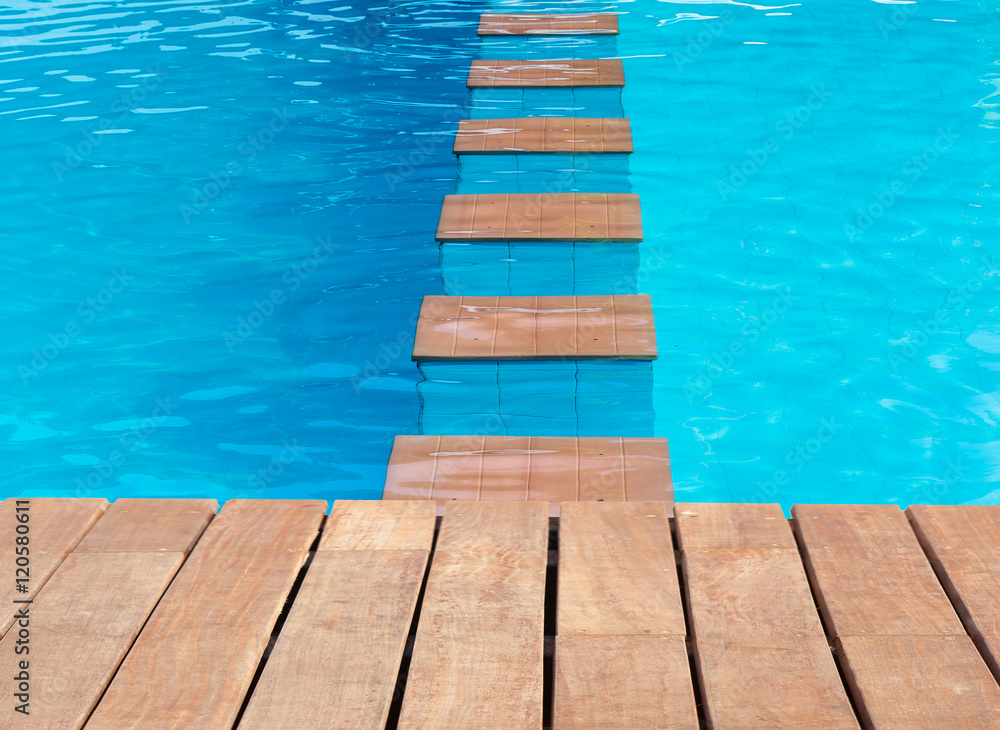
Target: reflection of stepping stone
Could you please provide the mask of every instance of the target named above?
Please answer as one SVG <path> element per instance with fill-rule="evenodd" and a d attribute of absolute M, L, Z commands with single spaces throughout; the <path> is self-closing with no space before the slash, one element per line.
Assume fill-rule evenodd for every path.
<path fill-rule="evenodd" d="M 413 360 L 482 360 L 487 361 L 533 359 L 597 359 L 652 360 L 657 358 L 655 331 L 649 295 L 614 295 L 608 296 L 473 297 L 447 296 L 426 296 L 422 303 L 413 350 Z"/>
<path fill-rule="evenodd" d="M 478 35 L 577 35 L 595 34 L 614 35 L 619 33 L 617 14 L 592 14 L 558 13 L 560 14 L 481 14 Z"/>
<path fill-rule="evenodd" d="M 436 239 L 442 241 L 498 240 L 503 241 L 583 241 L 597 242 L 614 241 L 637 242 L 643 239 L 639 198 L 636 194 L 612 193 L 542 193 L 538 194 L 504 194 L 448 195 L 444 198 Z"/>
<path fill-rule="evenodd" d="M 574 60 L 472 60 L 467 83 L 467 87 L 621 87 L 625 85 L 622 61 L 618 59 L 578 59 Z"/>
<path fill-rule="evenodd" d="M 561 501 L 654 502 L 672 503 L 673 499 L 667 440 L 662 438 L 598 438 L 475 436 L 396 436 L 390 458 L 383 499 L 434 499 L 440 505 L 453 500 L 547 500 L 556 511 Z"/>
<path fill-rule="evenodd" d="M 454 144 L 454 154 L 537 153 L 631 153 L 633 149 L 629 119 L 619 118 L 528 117 L 512 119 L 460 120 Z"/>

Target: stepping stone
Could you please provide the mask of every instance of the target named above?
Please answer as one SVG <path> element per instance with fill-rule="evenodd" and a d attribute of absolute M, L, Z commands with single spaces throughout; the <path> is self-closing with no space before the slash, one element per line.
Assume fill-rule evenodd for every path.
<path fill-rule="evenodd" d="M 525 118 L 474 120 L 460 120 L 453 150 L 455 154 L 545 153 L 589 154 L 594 153 L 632 153 L 633 146 L 629 119 L 617 118 L 529 117 Z"/>
<path fill-rule="evenodd" d="M 454 500 L 541 500 L 550 502 L 550 514 L 557 514 L 561 501 L 660 502 L 672 504 L 673 498 L 668 445 L 665 438 L 604 438 L 433 435 L 395 437 L 382 499 L 435 500 L 439 506 Z"/>
<path fill-rule="evenodd" d="M 417 361 L 430 360 L 478 360 L 482 361 L 559 359 L 566 360 L 602 359 L 629 360 L 654 360 L 657 356 L 655 332 L 651 303 L 649 295 L 502 297 L 434 296 L 424 296 L 418 320 L 412 358 Z"/>
<path fill-rule="evenodd" d="M 578 59 L 574 60 L 472 60 L 467 83 L 467 87 L 621 87 L 625 85 L 622 61 L 618 59 Z"/>
<path fill-rule="evenodd" d="M 609 193 L 547 193 L 543 194 L 490 194 L 445 196 L 436 236 L 437 241 L 569 241 L 602 242 L 613 241 L 640 242 L 643 238 L 639 197 L 635 194 Z"/>
<path fill-rule="evenodd" d="M 478 32 L 479 36 L 496 35 L 587 35 L 591 34 L 614 35 L 619 34 L 618 15 L 609 13 L 593 14 L 559 13 L 555 14 L 481 14 Z"/>

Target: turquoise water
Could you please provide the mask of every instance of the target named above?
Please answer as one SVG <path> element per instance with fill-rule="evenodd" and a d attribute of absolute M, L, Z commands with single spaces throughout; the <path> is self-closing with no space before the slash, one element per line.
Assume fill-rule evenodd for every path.
<path fill-rule="evenodd" d="M 998 502 L 1000 471 L 997 201 L 998 29 L 995 7 L 971 2 L 747 4 L 640 0 L 636 2 L 18 3 L 0 11 L 0 121 L 3 125 L 3 338 L 0 342 L 0 472 L 4 496 L 378 497 L 393 435 L 420 432 L 531 435 L 655 435 L 669 438 L 677 499 L 753 501 Z M 661 357 L 654 363 L 415 365 L 408 360 L 414 317 L 423 294 L 636 293 L 653 294 Z M 643 201 L 644 244 L 437 244 L 432 239 L 443 194 L 535 191 L 637 192 Z M 633 156 L 469 159 L 457 163 L 449 148 L 457 118 L 520 115 L 629 116 L 637 150 Z M 469 58 L 623 57 L 626 89 L 467 91 L 463 85 Z M 477 15 L 488 10 L 611 10 L 623 13 L 619 38 L 476 39 Z"/>

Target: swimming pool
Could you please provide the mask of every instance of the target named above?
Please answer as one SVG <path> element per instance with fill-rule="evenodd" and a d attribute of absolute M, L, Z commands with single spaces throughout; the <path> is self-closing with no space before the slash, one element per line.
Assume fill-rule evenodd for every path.
<path fill-rule="evenodd" d="M 21 4 L 2 13 L 0 116 L 5 126 L 4 327 L 0 420 L 3 495 L 377 498 L 394 434 L 475 432 L 519 435 L 658 435 L 670 439 L 676 495 L 683 500 L 921 502 L 998 501 L 992 483 L 1000 477 L 999 329 L 991 318 L 997 304 L 996 248 L 997 22 L 987 4 L 951 2 L 762 5 L 641 0 L 637 2 L 210 3 Z M 521 364 L 488 368 L 411 364 L 409 339 L 422 295 L 461 291 L 477 294 L 651 293 L 656 309 L 660 357 L 655 363 Z M 457 192 L 531 192 L 548 185 L 568 190 L 640 193 L 647 239 L 640 245 L 438 245 L 432 240 L 442 195 Z M 629 157 L 455 161 L 449 136 L 458 118 L 516 115 L 630 116 L 637 153 Z M 627 83 L 623 91 L 469 93 L 463 83 L 470 58 L 623 56 Z M 514 7 L 527 11 L 615 9 L 624 14 L 618 39 L 477 39 L 478 13 Z"/>

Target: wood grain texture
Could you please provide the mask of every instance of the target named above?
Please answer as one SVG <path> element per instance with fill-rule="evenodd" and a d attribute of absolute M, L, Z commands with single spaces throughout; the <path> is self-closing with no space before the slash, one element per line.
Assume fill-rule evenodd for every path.
<path fill-rule="evenodd" d="M 699 725 L 686 646 L 685 637 L 613 636 L 560 636 L 556 639 L 555 662 L 555 681 L 552 730 L 592 730 L 606 728 L 654 730 L 697 730 Z"/>
<path fill-rule="evenodd" d="M 490 437 L 456 436 L 396 436 L 390 457 L 383 499 L 433 499 L 440 507 L 454 500 L 517 500 L 544 501 L 550 503 L 550 516 L 558 516 L 558 503 L 565 501 L 662 501 L 669 507 L 672 497 L 669 449 L 665 438 Z"/>
<path fill-rule="evenodd" d="M 1000 727 L 1000 690 L 969 637 L 963 635 L 954 637 L 928 636 L 848 636 L 837 639 L 836 646 L 841 665 L 865 725 L 880 730 L 993 730 Z"/>
<path fill-rule="evenodd" d="M 625 360 L 652 360 L 657 358 L 656 339 L 652 307 L 649 295 L 501 297 L 479 297 L 426 295 L 422 301 L 411 359 L 418 361 L 447 360 L 579 360 L 602 359 Z"/>
<path fill-rule="evenodd" d="M 88 728 L 127 728 L 172 727 L 231 728 L 285 600 L 315 538 L 326 507 L 323 501 L 289 500 L 230 500 L 209 526 L 155 610 L 88 724 Z"/>
<path fill-rule="evenodd" d="M 244 728 L 316 728 L 321 727 L 384 728 L 428 555 L 427 550 L 378 550 L 320 551 L 314 557 L 239 727 Z M 433 531 L 433 505 L 412 503 L 430 509 Z"/>
<path fill-rule="evenodd" d="M 609 13 L 559 13 L 505 14 L 485 13 L 480 16 L 478 31 L 479 36 L 510 35 L 616 35 L 619 33 L 617 14 Z"/>
<path fill-rule="evenodd" d="M 407 730 L 414 728 L 455 729 L 540 730 L 542 718 L 543 606 L 547 552 L 547 506 L 543 503 L 519 502 L 462 502 L 447 506 L 425 593 L 398 727 Z"/>
<path fill-rule="evenodd" d="M 917 536 L 967 631 L 996 678 L 1000 680 L 1000 607 L 997 598 L 1000 594 L 1000 506 L 943 506 L 911 506 L 906 511 Z"/>
<path fill-rule="evenodd" d="M 497 550 L 512 552 L 525 552 L 533 556 L 540 551 L 547 554 L 548 532 L 547 505 L 542 502 L 492 502 L 460 501 L 447 505 L 445 517 L 435 548 L 436 554 L 447 551 L 484 551 L 488 553 Z"/>
<path fill-rule="evenodd" d="M 506 154 L 519 153 L 593 154 L 616 153 L 625 154 L 633 152 L 630 120 L 621 118 L 526 117 L 499 119 L 471 119 L 459 121 L 453 149 L 454 154 Z"/>
<path fill-rule="evenodd" d="M 435 526 L 435 507 L 428 502 L 414 501 L 383 501 L 338 500 L 327 517 L 318 547 L 319 551 L 370 550 L 430 550 Z"/>
<path fill-rule="evenodd" d="M 792 512 L 803 547 L 805 562 L 827 625 L 833 636 L 965 635 L 964 628 L 928 561 L 904 514 L 894 505 L 796 505 Z"/>
<path fill-rule="evenodd" d="M 448 195 L 444 197 L 436 238 L 439 242 L 486 241 L 520 241 L 533 242 L 556 241 L 605 242 L 615 241 L 638 242 L 643 240 L 639 196 L 631 193 L 547 193 L 543 194 L 498 194 Z M 573 205 L 573 215 L 562 215 L 555 219 L 544 220 L 546 210 Z M 470 208 L 472 212 L 471 223 L 469 219 Z"/>
<path fill-rule="evenodd" d="M 674 511 L 680 549 L 780 548 L 797 549 L 795 538 L 779 505 L 769 504 L 677 503 Z"/>
<path fill-rule="evenodd" d="M 76 552 L 176 552 L 187 554 L 218 509 L 218 503 L 213 499 L 149 499 L 119 498 L 109 507 L 100 520 L 87 534 L 75 549 Z"/>
<path fill-rule="evenodd" d="M 0 728 L 22 727 L 62 729 L 82 727 L 139 631 L 184 559 L 183 552 L 75 552 L 68 555 L 30 608 L 30 656 L 15 655 L 18 624 L 0 642 L 0 670 L 9 681 L 19 673 L 18 661 L 27 657 L 31 679 L 30 718 L 22 718 L 11 710 L 0 713 Z"/>
<path fill-rule="evenodd" d="M 613 635 L 686 636 L 686 629 L 670 529 L 664 505 L 659 503 L 566 502 L 562 506 L 560 519 L 557 615 L 557 632 L 560 636 L 581 635 Z"/>
<path fill-rule="evenodd" d="M 963 551 L 986 555 L 1000 552 L 1000 506 L 970 505 L 912 505 L 906 509 L 906 515 L 924 547 L 933 546 L 936 551 Z"/>
<path fill-rule="evenodd" d="M 814 643 L 802 646 L 792 641 L 781 645 L 731 643 L 722 636 L 695 637 L 693 642 L 703 700 L 709 728 L 720 730 L 802 730 L 806 728 L 818 730 L 857 729 L 859 725 L 848 700 L 829 649 Z"/>
<path fill-rule="evenodd" d="M 556 60 L 510 60 L 478 59 L 471 62 L 467 83 L 470 88 L 485 87 L 621 87 L 625 85 L 622 61 L 618 59 Z"/>
<path fill-rule="evenodd" d="M 695 659 L 710 728 L 857 728 L 857 724 L 817 614 L 797 551 L 781 548 L 705 549 L 686 547 L 682 557 L 694 641 Z"/>
<path fill-rule="evenodd" d="M 16 558 L 13 550 L 0 550 L 0 569 L 9 579 L 4 581 L 0 593 L 5 605 L 0 620 L 0 632 L 5 632 L 12 624 L 15 611 L 11 607 L 15 599 L 27 600 L 35 597 L 68 553 L 75 548 L 108 507 L 108 502 L 102 498 L 33 498 L 29 500 L 30 558 L 29 592 L 25 594 L 17 593 L 15 580 Z M 0 519 L 5 527 L 4 531 L 9 537 L 9 545 L 13 545 L 16 537 L 16 503 L 19 498 L 9 498 L 0 505 Z"/>

